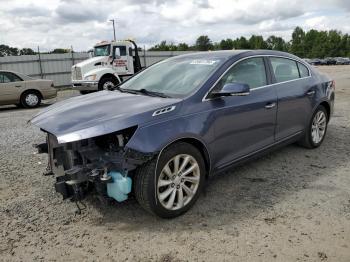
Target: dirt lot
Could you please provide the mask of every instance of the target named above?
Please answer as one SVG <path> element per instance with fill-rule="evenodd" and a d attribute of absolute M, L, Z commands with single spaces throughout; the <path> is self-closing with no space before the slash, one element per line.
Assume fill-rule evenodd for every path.
<path fill-rule="evenodd" d="M 43 141 L 45 136 L 35 127 L 28 125 L 27 121 L 40 110 L 27 110 L 0 106 L 0 260 L 7 261 L 55 260 L 66 261 L 223 261 L 350 261 L 350 81 L 349 66 L 320 67 L 336 79 L 336 103 L 335 114 L 330 123 L 328 133 L 323 145 L 315 150 L 308 150 L 292 145 L 222 175 L 212 178 L 206 192 L 189 212 L 183 216 L 172 220 L 162 220 L 146 213 L 133 199 L 105 207 L 97 206 L 95 201 L 86 201 L 87 208 L 82 215 L 75 215 L 75 204 L 64 200 L 53 189 L 54 178 L 42 176 L 47 162 L 46 155 L 37 155 L 31 145 Z M 70 91 L 60 92 L 60 99 L 73 95 Z"/>

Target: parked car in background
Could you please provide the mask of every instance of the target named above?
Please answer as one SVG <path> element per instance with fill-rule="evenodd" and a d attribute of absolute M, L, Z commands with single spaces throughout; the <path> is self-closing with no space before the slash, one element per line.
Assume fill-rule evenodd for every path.
<path fill-rule="evenodd" d="M 86 194 L 93 192 L 122 201 L 126 200 L 132 189 L 138 201 L 146 210 L 161 217 L 175 217 L 185 212 L 195 203 L 208 177 L 279 146 L 297 142 L 306 148 L 318 148 L 325 138 L 328 123 L 333 111 L 335 82 L 297 57 L 288 53 L 265 50 L 235 50 L 196 53 L 174 57 L 153 65 L 119 85 L 116 91 L 107 90 L 70 99 L 55 104 L 45 109 L 30 121 L 47 134 L 47 142 L 38 146 L 39 151 L 49 153 L 49 166 L 56 177 L 55 189 L 65 197 L 79 202 Z"/>
<path fill-rule="evenodd" d="M 350 59 L 348 58 L 340 57 L 336 57 L 338 58 L 335 58 L 337 66 L 338 65 L 349 65 L 350 63 Z"/>
<path fill-rule="evenodd" d="M 316 59 L 318 58 L 314 59 L 309 59 L 307 62 L 312 65 L 322 65 L 323 63 L 324 62 L 320 59 Z"/>
<path fill-rule="evenodd" d="M 326 58 L 325 59 L 325 64 L 328 65 L 336 65 L 336 59 L 332 57 L 328 57 Z"/>
<path fill-rule="evenodd" d="M 40 105 L 42 100 L 55 98 L 57 95 L 57 91 L 54 87 L 53 81 L 44 79 L 36 79 L 22 74 L 17 72 L 8 71 L 0 70 L 0 105 L 14 104 L 28 108 L 32 108 L 36 107 Z"/>

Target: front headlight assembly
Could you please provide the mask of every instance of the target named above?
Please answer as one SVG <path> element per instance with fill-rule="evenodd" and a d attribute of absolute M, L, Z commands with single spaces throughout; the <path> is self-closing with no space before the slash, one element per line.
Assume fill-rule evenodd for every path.
<path fill-rule="evenodd" d="M 85 77 L 84 80 L 91 81 L 97 80 L 96 79 L 96 74 L 92 75 L 90 75 Z"/>

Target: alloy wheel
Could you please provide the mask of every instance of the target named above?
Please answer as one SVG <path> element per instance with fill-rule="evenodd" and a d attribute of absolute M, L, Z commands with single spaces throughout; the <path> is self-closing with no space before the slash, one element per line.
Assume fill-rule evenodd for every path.
<path fill-rule="evenodd" d="M 200 180 L 200 169 L 198 163 L 195 158 L 190 155 L 186 154 L 180 154 L 173 157 L 163 168 L 159 176 L 157 186 L 157 193 L 159 202 L 161 203 L 163 207 L 169 210 L 176 210 L 181 208 L 187 205 L 192 199 L 195 196 L 199 186 Z"/>
<path fill-rule="evenodd" d="M 321 142 L 323 138 L 326 131 L 327 119 L 327 118 L 324 112 L 322 111 L 318 111 L 315 115 L 312 122 L 311 131 L 311 137 L 314 144 L 317 144 Z"/>

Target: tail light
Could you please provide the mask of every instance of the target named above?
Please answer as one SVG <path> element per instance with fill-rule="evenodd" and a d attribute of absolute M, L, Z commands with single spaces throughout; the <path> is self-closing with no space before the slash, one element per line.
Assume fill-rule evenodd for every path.
<path fill-rule="evenodd" d="M 335 80 L 333 80 L 329 82 L 329 87 L 335 90 Z"/>

